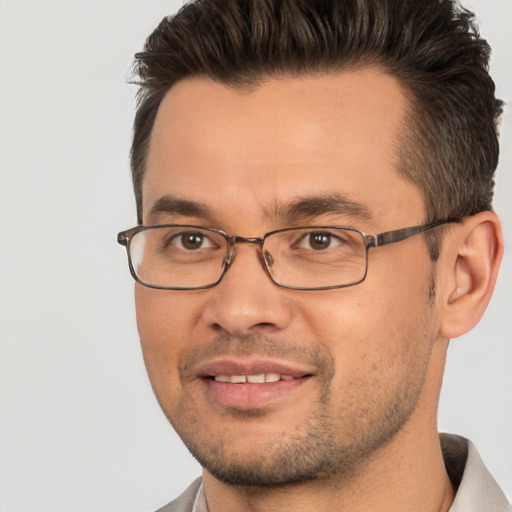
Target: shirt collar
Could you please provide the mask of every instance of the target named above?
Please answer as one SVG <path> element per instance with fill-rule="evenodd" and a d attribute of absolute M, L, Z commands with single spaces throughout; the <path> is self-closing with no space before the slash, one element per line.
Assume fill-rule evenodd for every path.
<path fill-rule="evenodd" d="M 449 512 L 480 512 L 484 511 L 503 512 L 511 512 L 512 508 L 498 485 L 485 466 L 472 442 L 459 436 L 441 433 L 440 437 L 446 468 L 454 486 L 457 490 L 455 498 Z"/>
<path fill-rule="evenodd" d="M 196 496 L 192 510 L 192 512 L 209 512 L 206 500 L 203 484 L 201 482 L 201 484 L 196 495 Z"/>

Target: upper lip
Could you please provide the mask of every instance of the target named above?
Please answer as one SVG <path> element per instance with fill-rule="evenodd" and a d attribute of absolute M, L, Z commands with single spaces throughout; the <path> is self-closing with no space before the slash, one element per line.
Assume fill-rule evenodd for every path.
<path fill-rule="evenodd" d="M 313 368 L 309 365 L 287 361 L 282 361 L 266 359 L 241 359 L 224 357 L 201 363 L 197 366 L 198 370 L 197 373 L 199 377 L 211 377 L 217 375 L 226 375 L 230 376 L 239 375 L 256 375 L 266 373 L 273 373 L 290 376 L 294 378 L 300 378 L 314 373 Z"/>

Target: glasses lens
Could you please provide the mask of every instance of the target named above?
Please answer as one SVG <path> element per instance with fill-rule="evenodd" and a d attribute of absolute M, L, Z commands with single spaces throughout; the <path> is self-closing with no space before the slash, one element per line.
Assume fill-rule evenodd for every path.
<path fill-rule="evenodd" d="M 193 226 L 161 226 L 147 229 L 138 233 L 130 241 L 130 256 L 133 269 L 139 280 L 145 285 L 168 288 L 185 289 L 204 287 L 216 283 L 221 276 L 224 268 L 223 263 L 227 253 L 227 243 L 224 237 L 217 232 Z"/>
<path fill-rule="evenodd" d="M 292 229 L 273 234 L 266 238 L 264 246 L 264 258 L 274 280 L 279 284 L 285 286 L 305 289 L 339 287 L 358 283 L 364 279 L 366 273 L 367 263 L 365 240 L 363 234 L 356 230 L 348 229 L 315 227 L 302 229 Z"/>

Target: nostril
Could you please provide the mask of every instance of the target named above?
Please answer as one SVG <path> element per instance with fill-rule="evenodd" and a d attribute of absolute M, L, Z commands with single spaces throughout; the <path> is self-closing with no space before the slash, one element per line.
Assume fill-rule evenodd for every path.
<path fill-rule="evenodd" d="M 273 328 L 275 327 L 273 323 L 269 322 L 261 322 L 256 324 L 251 328 L 257 327 L 258 328 Z"/>

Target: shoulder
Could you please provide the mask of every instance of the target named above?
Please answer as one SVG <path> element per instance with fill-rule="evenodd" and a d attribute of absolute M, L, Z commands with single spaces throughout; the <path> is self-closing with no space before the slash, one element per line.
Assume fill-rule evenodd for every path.
<path fill-rule="evenodd" d="M 177 498 L 168 504 L 158 510 L 157 512 L 192 512 L 192 510 L 197 493 L 201 484 L 201 478 L 198 478 Z"/>

